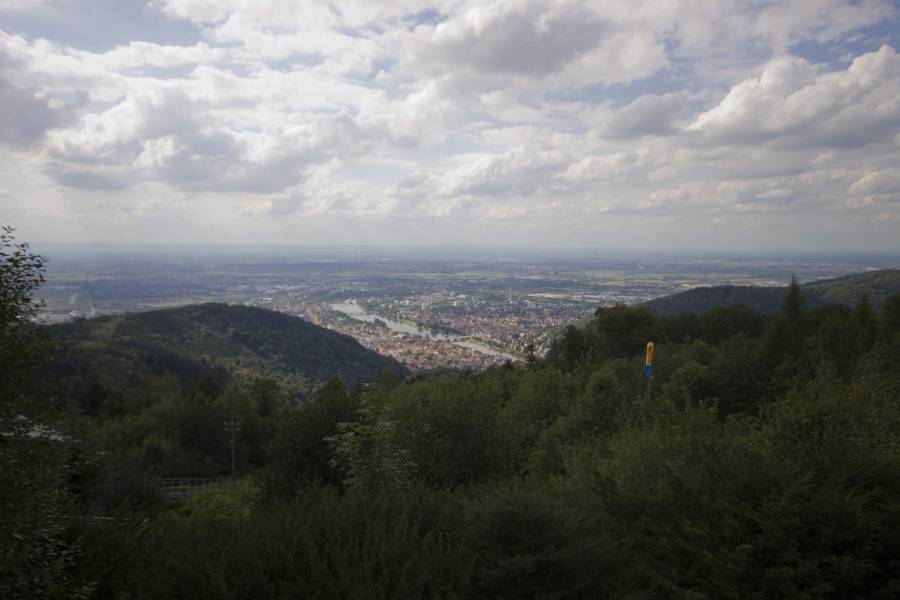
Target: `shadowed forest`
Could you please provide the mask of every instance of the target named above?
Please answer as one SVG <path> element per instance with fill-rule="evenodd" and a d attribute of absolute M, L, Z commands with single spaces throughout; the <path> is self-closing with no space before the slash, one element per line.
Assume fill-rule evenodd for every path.
<path fill-rule="evenodd" d="M 6 598 L 684 598 L 895 598 L 900 589 L 900 295 L 874 305 L 865 295 L 853 308 L 828 303 L 807 308 L 801 287 L 793 283 L 776 313 L 768 316 L 741 305 L 664 317 L 643 306 L 599 308 L 591 322 L 564 330 L 546 357 L 473 372 L 408 375 L 384 367 L 365 384 L 323 379 L 301 400 L 282 368 L 266 370 L 257 361 L 181 364 L 129 379 L 136 357 L 103 367 L 110 346 L 79 338 L 81 359 L 61 377 L 60 356 L 72 356 L 64 335 L 31 325 L 32 291 L 41 281 L 42 260 L 4 236 L 0 390 L 2 394 L 0 595 Z M 167 498 L 153 482 L 161 478 L 229 476 L 233 434 L 236 476 L 224 490 L 180 499 Z M 643 349 L 650 339 L 656 344 L 653 377 L 643 377 Z M 276 347 L 278 365 L 292 364 Z M 263 336 L 256 328 L 233 336 Z M 191 352 L 172 346 L 173 356 Z M 239 422 L 237 434 L 223 426 Z"/>

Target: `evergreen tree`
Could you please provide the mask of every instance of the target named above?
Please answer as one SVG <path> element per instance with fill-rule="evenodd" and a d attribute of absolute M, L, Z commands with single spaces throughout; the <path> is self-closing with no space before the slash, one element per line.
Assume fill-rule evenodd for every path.
<path fill-rule="evenodd" d="M 870 351 L 875 344 L 878 334 L 878 328 L 877 315 L 868 294 L 864 292 L 854 310 L 854 315 L 855 325 L 858 330 L 858 341 L 860 354 Z"/>
<path fill-rule="evenodd" d="M 781 308 L 790 322 L 795 324 L 799 324 L 803 321 L 805 304 L 805 299 L 799 284 L 795 276 L 792 276 L 791 281 L 788 287 L 788 291 L 784 302 Z"/>

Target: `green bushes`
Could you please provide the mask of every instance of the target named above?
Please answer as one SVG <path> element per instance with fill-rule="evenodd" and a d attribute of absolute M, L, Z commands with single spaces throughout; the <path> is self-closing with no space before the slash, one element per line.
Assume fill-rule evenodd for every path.
<path fill-rule="evenodd" d="M 291 501 L 244 505 L 246 510 L 222 510 L 221 504 L 213 503 L 187 511 L 169 510 L 144 523 L 131 517 L 121 525 L 87 527 L 83 533 L 93 549 L 105 548 L 89 557 L 84 568 L 101 582 L 97 592 L 106 598 L 326 598 L 468 598 L 471 560 L 451 526 L 460 510 L 459 502 L 446 493 L 417 486 L 399 493 L 350 491 L 341 495 L 334 487 L 309 486 Z M 245 490 L 236 492 L 246 498 Z"/>
<path fill-rule="evenodd" d="M 767 320 L 745 309 L 723 309 L 695 318 L 661 317 L 624 307 L 602 312 L 585 331 L 570 329 L 548 359 L 519 366 L 400 382 L 388 376 L 351 393 L 334 380 L 298 406 L 282 404 L 269 384 L 231 385 L 218 393 L 163 391 L 159 401 L 122 415 L 82 417 L 98 447 L 119 448 L 121 462 L 183 470 L 212 459 L 222 469 L 222 417 L 235 414 L 246 426 L 239 441 L 248 478 L 226 494 L 173 503 L 132 501 L 131 511 L 105 513 L 114 520 L 78 522 L 69 532 L 75 549 L 62 571 L 76 573 L 97 598 L 687 598 L 893 598 L 900 593 L 900 375 L 896 369 L 896 302 L 888 299 L 881 314 L 862 304 L 857 309 L 803 308 L 802 298 L 792 294 L 781 312 Z M 657 336 L 657 367 L 651 380 L 643 378 L 640 340 Z"/>
<path fill-rule="evenodd" d="M 472 578 L 473 598 L 614 598 L 635 597 L 633 584 L 629 583 L 628 549 L 611 528 L 606 525 L 604 516 L 592 511 L 580 511 L 574 506 L 565 504 L 560 497 L 544 488 L 519 485 L 497 485 L 481 489 L 475 499 L 468 503 L 464 530 L 468 548 L 475 562 Z"/>

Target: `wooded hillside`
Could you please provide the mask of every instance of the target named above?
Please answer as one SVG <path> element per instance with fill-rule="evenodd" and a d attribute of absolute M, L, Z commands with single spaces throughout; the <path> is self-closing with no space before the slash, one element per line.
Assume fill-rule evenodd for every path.
<path fill-rule="evenodd" d="M 80 320 L 51 327 L 50 333 L 58 342 L 60 352 L 51 365 L 50 374 L 70 387 L 75 398 L 81 398 L 91 390 L 142 396 L 158 387 L 165 374 L 175 375 L 182 390 L 191 391 L 201 384 L 222 386 L 233 377 L 274 379 L 286 391 L 303 395 L 335 376 L 351 387 L 372 379 L 380 369 L 390 369 L 404 375 L 406 369 L 394 360 L 364 348 L 353 338 L 312 324 L 299 318 L 260 308 L 211 303 L 169 309 Z"/>
<path fill-rule="evenodd" d="M 743 304 L 757 311 L 769 314 L 775 313 L 784 301 L 788 287 L 720 286 L 697 288 L 645 302 L 646 306 L 663 315 L 670 315 L 686 312 L 700 313 L 717 307 L 738 304 Z M 900 293 L 900 269 L 885 269 L 808 283 L 801 286 L 808 306 L 812 307 L 824 304 L 840 304 L 853 307 L 865 294 L 877 306 L 888 296 Z"/>

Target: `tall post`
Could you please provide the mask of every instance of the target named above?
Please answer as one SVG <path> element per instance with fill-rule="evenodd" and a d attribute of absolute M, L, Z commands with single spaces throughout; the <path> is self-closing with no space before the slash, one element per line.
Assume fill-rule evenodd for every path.
<path fill-rule="evenodd" d="M 652 376 L 652 365 L 654 350 L 654 343 L 651 341 L 649 341 L 646 346 L 644 372 L 645 378 L 650 379 Z"/>
<path fill-rule="evenodd" d="M 229 432 L 230 436 L 231 466 L 232 477 L 236 477 L 236 436 L 240 431 L 240 422 L 233 417 L 225 420 L 224 424 L 226 432 Z"/>

